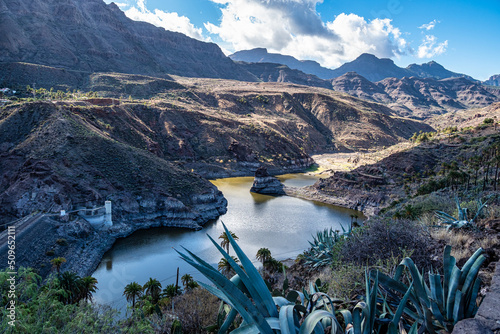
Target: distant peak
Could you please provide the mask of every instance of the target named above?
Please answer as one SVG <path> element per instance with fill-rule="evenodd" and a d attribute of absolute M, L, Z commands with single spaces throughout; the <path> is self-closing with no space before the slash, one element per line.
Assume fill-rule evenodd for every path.
<path fill-rule="evenodd" d="M 368 53 L 364 53 L 362 54 L 356 58 L 358 59 L 356 60 L 365 59 L 379 59 L 379 58 L 372 54 Z"/>

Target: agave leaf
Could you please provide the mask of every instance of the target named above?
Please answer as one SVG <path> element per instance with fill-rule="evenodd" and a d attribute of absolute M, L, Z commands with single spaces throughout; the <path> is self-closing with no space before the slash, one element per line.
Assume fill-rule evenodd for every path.
<path fill-rule="evenodd" d="M 388 292 L 392 294 L 391 290 L 396 291 L 404 295 L 408 290 L 408 286 L 382 273 L 379 273 L 379 282 Z M 409 298 L 410 300 L 416 308 L 417 313 L 418 311 L 418 316 L 408 308 L 405 309 L 405 313 L 409 315 L 416 320 L 420 318 L 420 319 L 424 319 L 424 314 L 422 310 L 418 307 L 420 304 L 416 296 L 413 288 Z M 397 299 L 399 298 L 395 295 L 392 295 Z"/>
<path fill-rule="evenodd" d="M 405 294 L 401 300 L 399 305 L 394 314 L 392 321 L 391 321 L 396 329 L 400 321 L 405 308 L 412 291 L 413 285 L 411 282 L 410 286 Z"/>
<path fill-rule="evenodd" d="M 441 283 L 441 278 L 439 274 L 430 274 L 429 272 L 429 279 L 430 287 L 432 298 L 435 302 L 439 312 L 442 314 L 443 313 L 445 309 L 443 297 L 443 289 Z"/>
<path fill-rule="evenodd" d="M 465 277 L 465 281 L 463 284 L 462 291 L 466 294 L 473 284 L 482 265 L 486 259 L 483 255 L 480 255 L 476 260 L 468 272 L 466 279 Z"/>
<path fill-rule="evenodd" d="M 350 311 L 345 309 L 342 309 L 338 311 L 343 317 L 344 318 L 344 322 L 346 326 L 346 328 L 348 324 L 352 324 L 353 320 L 352 315 Z"/>
<path fill-rule="evenodd" d="M 261 295 L 257 292 L 256 288 L 253 283 L 245 272 L 223 248 L 207 234 L 208 237 L 215 246 L 227 261 L 236 273 L 243 284 L 252 298 L 255 300 L 255 304 L 260 313 L 266 316 L 270 316 L 267 313 L 267 309 L 264 307 L 265 301 L 261 299 Z"/>
<path fill-rule="evenodd" d="M 411 327 L 409 331 L 408 330 L 408 334 L 418 334 L 418 322 L 415 322 Z"/>
<path fill-rule="evenodd" d="M 470 289 L 470 296 L 468 296 L 467 304 L 467 307 L 465 311 L 465 317 L 467 318 L 474 317 L 476 313 L 477 309 L 477 305 L 476 301 L 479 290 L 480 289 L 481 281 L 479 277 L 477 277 L 474 284 L 472 289 Z"/>
<path fill-rule="evenodd" d="M 456 263 L 456 259 L 452 256 L 451 255 L 451 246 L 447 245 L 444 250 L 443 257 L 443 269 L 444 273 L 443 284 L 443 300 L 446 302 L 448 298 L 449 287 L 449 283 L 451 278 L 451 275 Z"/>
<path fill-rule="evenodd" d="M 476 251 L 467 261 L 462 268 L 462 271 L 460 279 L 460 285 L 463 285 L 468 274 L 471 268 L 476 261 L 483 252 L 483 250 L 484 249 L 480 248 L 476 250 Z"/>
<path fill-rule="evenodd" d="M 272 298 L 274 302 L 275 306 L 281 307 L 287 305 L 293 305 L 290 301 L 285 298 L 280 296 L 275 296 L 277 297 L 272 297 Z"/>
<path fill-rule="evenodd" d="M 224 321 L 224 322 L 220 328 L 218 333 L 224 334 L 225 333 L 228 331 L 231 325 L 234 321 L 238 313 L 238 311 L 234 308 L 232 308 L 228 315 Z"/>
<path fill-rule="evenodd" d="M 321 321 L 326 318 L 332 319 L 331 327 L 332 325 L 332 333 L 342 334 L 342 330 L 340 325 L 333 314 L 329 312 L 322 310 L 316 310 L 308 315 L 304 321 L 300 328 L 299 334 L 308 334 L 313 333 L 323 334 L 324 332 L 323 326 L 321 325 Z"/>
<path fill-rule="evenodd" d="M 299 297 L 299 293 L 297 291 L 293 290 L 291 292 L 290 290 L 286 297 L 287 300 L 295 304 L 295 303 Z"/>
<path fill-rule="evenodd" d="M 358 303 L 357 303 L 353 310 L 352 315 L 353 333 L 356 334 L 361 334 L 362 332 L 362 323 L 363 319 L 362 314 L 364 314 L 364 310 L 367 306 L 365 302 L 360 302 Z"/>
<path fill-rule="evenodd" d="M 458 288 L 461 273 L 458 267 L 454 266 L 450 277 L 449 288 L 446 304 L 446 315 L 447 319 L 452 319 L 453 315 L 453 312 L 455 301 L 456 292 Z"/>
<path fill-rule="evenodd" d="M 251 317 L 247 311 L 239 303 L 235 302 L 223 292 L 220 290 L 212 286 L 206 284 L 202 282 L 198 282 L 198 284 L 212 294 L 231 306 L 232 308 L 237 310 L 237 312 L 241 315 L 244 320 L 251 323 L 252 321 Z"/>
<path fill-rule="evenodd" d="M 484 207 L 486 207 L 489 199 L 487 199 L 483 204 L 480 198 L 478 201 L 478 205 L 479 207 L 474 217 L 474 218 L 470 221 L 475 222 L 476 218 L 479 216 Z"/>
<path fill-rule="evenodd" d="M 445 328 L 447 324 L 447 322 L 444 318 L 443 314 L 445 313 L 443 312 L 442 312 L 437 304 L 434 300 L 431 300 L 431 311 L 435 318 L 443 328 Z"/>
<path fill-rule="evenodd" d="M 279 313 L 279 317 L 281 334 L 294 334 L 299 331 L 300 325 L 299 318 L 296 310 L 294 305 L 286 305 L 281 308 Z"/>
<path fill-rule="evenodd" d="M 421 275 L 413 261 L 409 257 L 402 260 L 401 264 L 405 265 L 409 270 L 412 277 L 416 294 L 419 300 L 425 304 L 421 305 L 429 309 L 430 304 L 427 293 L 428 289 L 423 281 L 422 275 Z"/>
<path fill-rule="evenodd" d="M 250 324 L 255 323 L 258 328 L 264 333 L 270 333 L 271 331 L 263 316 L 246 296 L 230 281 L 220 273 L 200 259 L 201 263 L 197 263 L 185 255 L 178 251 L 177 251 L 185 261 L 197 269 L 219 289 L 208 290 L 218 297 L 225 301 L 233 307 L 237 309 L 240 314 L 245 321 Z M 199 258 L 186 249 L 189 254 L 193 256 L 195 260 Z M 204 287 L 206 288 L 209 286 L 205 284 Z M 225 295 L 225 299 L 221 298 Z M 219 293 L 216 294 L 217 290 Z"/>
<path fill-rule="evenodd" d="M 313 310 L 317 309 L 321 309 L 322 307 L 326 307 L 326 310 L 330 312 L 334 313 L 333 305 L 333 301 L 332 300 L 327 294 L 319 292 L 313 294 L 318 298 Z M 330 304 L 332 307 L 331 311 L 330 309 Z M 326 301 L 323 299 L 327 299 L 327 301 Z"/>
<path fill-rule="evenodd" d="M 272 300 L 272 297 L 268 290 L 264 281 L 255 267 L 250 260 L 235 241 L 231 235 L 225 224 L 222 224 L 227 236 L 230 243 L 238 257 L 246 272 L 248 276 L 255 286 L 255 288 L 266 308 L 268 313 L 271 317 L 278 317 L 278 312 Z"/>
<path fill-rule="evenodd" d="M 458 321 L 463 319 L 464 317 L 464 310 L 463 295 L 462 291 L 458 290 L 456 292 L 454 307 L 453 312 L 453 325 L 455 325 Z"/>
<path fill-rule="evenodd" d="M 259 334 L 261 333 L 258 328 L 255 324 L 243 324 L 238 328 L 236 329 L 231 332 L 233 334 Z M 265 319 L 265 320 L 268 325 L 271 329 L 270 333 L 274 333 L 272 330 L 279 330 L 280 328 L 279 319 L 274 317 L 269 317 Z"/>

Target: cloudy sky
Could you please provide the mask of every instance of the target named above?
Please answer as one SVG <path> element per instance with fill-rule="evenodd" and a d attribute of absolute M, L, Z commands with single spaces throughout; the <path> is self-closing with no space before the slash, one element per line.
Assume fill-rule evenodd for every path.
<path fill-rule="evenodd" d="M 217 43 L 226 54 L 241 50 L 263 47 L 269 51 L 290 55 L 300 59 L 316 60 L 325 67 L 334 68 L 354 59 L 362 53 L 372 53 L 379 57 L 391 58 L 400 66 L 406 67 L 410 63 L 422 63 L 434 60 L 453 71 L 469 74 L 482 81 L 494 74 L 500 74 L 500 1 L 428 0 L 386 0 L 382 1 L 368 0 L 116 0 L 116 4 L 132 19 L 149 22 L 166 29 L 181 32 L 196 39 Z"/>

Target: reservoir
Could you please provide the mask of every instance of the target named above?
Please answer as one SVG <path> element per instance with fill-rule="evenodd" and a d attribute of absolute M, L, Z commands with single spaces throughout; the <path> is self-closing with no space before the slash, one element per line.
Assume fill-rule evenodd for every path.
<path fill-rule="evenodd" d="M 94 301 L 101 304 L 107 304 L 125 313 L 127 303 L 123 294 L 124 287 L 134 281 L 142 285 L 151 277 L 160 280 L 163 289 L 170 284 L 175 284 L 177 267 L 181 276 L 187 273 L 193 276 L 195 280 L 205 281 L 197 271 L 180 259 L 174 248 L 180 250 L 185 247 L 216 267 L 222 256 L 215 248 L 206 235 L 207 233 L 218 242 L 223 229 L 221 221 L 238 236 L 237 242 L 249 257 L 259 264 L 255 257 L 257 250 L 264 247 L 270 249 L 272 256 L 279 260 L 294 258 L 309 247 L 308 242 L 316 232 L 331 227 L 335 230 L 342 230 L 341 226 L 348 227 L 351 221 L 351 215 L 361 215 L 360 212 L 329 205 L 286 196 L 276 197 L 249 193 L 254 177 L 239 177 L 220 179 L 212 181 L 222 192 L 228 201 L 228 211 L 216 221 L 207 223 L 202 230 L 196 231 L 164 227 L 138 231 L 126 238 L 118 240 L 112 248 L 104 256 L 100 264 L 92 276 L 98 280 L 98 289 L 94 296 Z M 278 177 L 285 185 L 299 187 L 313 184 L 318 177 L 305 174 L 291 174 Z M 231 249 L 230 255 L 235 255 Z"/>

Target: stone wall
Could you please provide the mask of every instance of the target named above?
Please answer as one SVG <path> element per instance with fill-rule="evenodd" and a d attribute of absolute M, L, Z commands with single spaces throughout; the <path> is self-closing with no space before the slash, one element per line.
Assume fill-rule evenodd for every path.
<path fill-rule="evenodd" d="M 452 333 L 455 334 L 475 334 L 500 333 L 500 266 L 497 262 L 496 268 L 489 291 L 482 302 L 476 315 L 474 318 L 467 319 L 460 321 L 456 324 Z"/>

